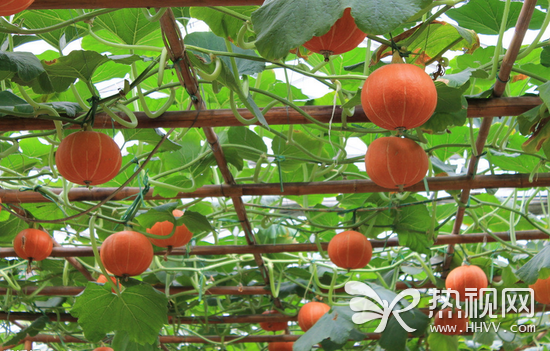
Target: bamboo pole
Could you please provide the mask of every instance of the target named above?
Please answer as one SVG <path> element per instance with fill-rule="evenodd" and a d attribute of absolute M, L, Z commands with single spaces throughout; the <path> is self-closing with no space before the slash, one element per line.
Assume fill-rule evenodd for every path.
<path fill-rule="evenodd" d="M 157 118 L 151 119 L 142 112 L 135 112 L 138 122 L 137 129 L 144 128 L 179 128 L 204 127 L 243 126 L 234 116 L 233 112 L 229 109 L 207 110 L 203 109 L 199 112 L 193 111 L 169 111 Z M 506 98 L 476 99 L 468 98 L 468 118 L 480 117 L 517 116 L 541 104 L 542 100 L 538 97 L 511 97 Z M 0 131 L 46 130 L 55 128 L 53 121 L 39 117 L 26 118 L 11 116 L 4 116 L 0 125 Z M 266 121 L 270 125 L 280 125 L 311 124 L 312 122 L 293 109 L 282 107 L 274 107 L 265 114 Z M 302 106 L 301 108 L 318 122 L 329 123 L 332 117 L 332 123 L 341 123 L 341 107 L 336 107 L 333 114 L 333 106 Z M 105 113 L 98 113 L 95 118 L 93 129 L 122 129 L 126 128 Z M 369 121 L 361 106 L 356 106 L 354 114 L 348 120 L 354 123 L 368 123 Z M 240 114 L 247 119 L 253 118 L 252 113 L 247 109 L 239 109 Z M 68 129 L 79 129 L 80 125 L 71 125 Z M 68 118 L 72 117 L 62 116 Z"/>
<path fill-rule="evenodd" d="M 71 1 L 61 0 L 36 0 L 31 5 L 29 9 L 90 9 L 113 8 L 140 8 L 163 7 L 178 7 L 201 6 L 247 6 L 262 5 L 264 0 L 118 0 L 114 1 L 110 0 L 75 0 Z"/>
<path fill-rule="evenodd" d="M 159 196 L 153 196 L 153 188 L 145 196 L 145 200 L 157 200 L 191 198 L 253 196 L 274 195 L 278 196 L 322 194 L 371 193 L 393 191 L 381 187 L 369 180 L 342 180 L 340 181 L 312 182 L 303 182 L 285 183 L 283 192 L 279 183 L 248 184 L 229 185 L 225 184 L 215 185 L 206 185 L 192 192 L 178 194 L 173 197 L 167 198 Z M 479 175 L 472 179 L 467 176 L 443 177 L 428 177 L 426 180 L 430 191 L 443 190 L 461 190 L 465 188 L 473 189 L 492 188 L 529 188 L 550 186 L 550 173 L 540 173 L 529 183 L 529 174 Z M 37 192 L 0 189 L 0 197 L 5 204 L 14 203 L 42 203 L 51 201 Z M 68 195 L 70 201 L 100 201 L 111 195 L 117 188 L 96 188 L 90 189 L 82 187 L 71 189 Z M 116 193 L 110 200 L 117 201 L 125 200 L 130 201 L 143 189 L 128 187 Z M 406 191 L 417 192 L 426 191 L 425 184 L 421 182 L 405 189 Z M 54 194 L 61 194 L 61 188 L 49 188 Z"/>
<path fill-rule="evenodd" d="M 189 250 L 189 255 L 214 255 L 237 254 L 258 254 L 292 252 L 317 252 L 318 248 L 316 244 L 312 243 L 304 243 L 302 244 L 288 244 L 234 245 L 212 246 L 192 246 Z M 496 239 L 489 235 L 484 233 L 471 233 L 473 234 L 455 235 L 439 235 L 434 245 L 477 243 L 496 242 Z M 91 247 L 54 247 L 49 257 L 55 258 L 76 257 L 92 257 L 93 253 Z M 541 231 L 534 230 L 516 232 L 516 236 L 517 240 L 543 240 L 549 238 L 547 234 Z M 396 247 L 400 245 L 397 237 L 393 237 L 386 240 L 370 240 L 373 248 Z M 0 248 L 0 258 L 17 257 L 13 248 Z M 173 248 L 169 255 L 187 255 L 187 250 L 185 247 Z M 498 232 L 493 234 L 502 240 L 509 241 L 510 237 L 509 232 Z M 324 251 L 328 248 L 328 242 L 324 242 L 320 245 Z M 165 250 L 155 252 L 155 255 L 162 256 L 166 254 Z"/>
<path fill-rule="evenodd" d="M 514 34 L 510 46 L 506 52 L 493 89 L 493 97 L 499 98 L 504 92 L 505 87 L 510 77 L 511 70 L 519 52 L 522 43 L 529 26 L 537 1 L 538 0 L 526 0 L 523 5 L 517 21 Z M 475 143 L 475 149 L 469 161 L 467 176 L 473 179 L 477 171 L 480 158 L 487 140 L 490 128 L 494 117 L 484 117 L 478 132 L 478 136 Z M 459 236 L 465 213 L 465 207 L 459 207 L 456 214 L 456 218 L 453 226 L 452 233 Z M 447 254 L 443 266 L 443 277 L 447 276 L 454 252 L 454 245 L 449 245 L 447 249 Z M 462 192 L 460 197 L 461 203 L 467 203 L 469 199 L 471 191 L 471 187 L 465 187 Z"/>

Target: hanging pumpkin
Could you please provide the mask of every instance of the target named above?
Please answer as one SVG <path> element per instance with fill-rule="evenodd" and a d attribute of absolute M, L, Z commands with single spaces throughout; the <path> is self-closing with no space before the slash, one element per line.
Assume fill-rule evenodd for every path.
<path fill-rule="evenodd" d="M 193 233 L 190 232 L 184 224 L 177 226 L 173 234 L 170 238 L 166 239 L 161 239 L 149 238 L 152 244 L 161 247 L 165 247 L 169 249 L 170 252 L 173 247 L 180 247 L 185 245 L 192 239 Z M 169 221 L 165 221 L 161 222 L 158 222 L 153 225 L 152 228 L 145 230 L 149 233 L 156 235 L 160 235 L 165 236 L 169 235 L 172 231 L 173 227 L 173 223 Z M 183 216 L 183 211 L 175 210 L 171 213 L 177 218 Z"/>
<path fill-rule="evenodd" d="M 356 269 L 365 267 L 370 261 L 372 257 L 372 246 L 369 240 L 362 234 L 356 231 L 345 231 L 331 238 L 328 247 L 328 255 L 331 261 L 337 266 L 346 269 Z"/>
<path fill-rule="evenodd" d="M 366 115 L 371 122 L 382 128 L 391 130 L 416 128 L 424 124 L 434 113 L 437 103 L 437 93 L 435 85 L 430 76 L 417 66 L 403 63 L 393 63 L 379 68 L 367 77 L 361 93 L 361 103 Z"/>
<path fill-rule="evenodd" d="M 476 300 L 482 297 L 483 293 L 479 291 L 488 287 L 488 280 L 484 271 L 479 267 L 472 265 L 463 265 L 452 270 L 448 275 L 445 282 L 445 286 L 447 290 L 453 290 L 458 292 L 458 301 L 465 301 L 468 299 Z M 466 289 L 476 289 L 467 291 Z"/>
<path fill-rule="evenodd" d="M 438 332 L 442 334 L 449 335 L 458 335 L 462 334 L 467 331 L 467 327 L 469 322 L 469 319 L 462 310 L 458 310 L 452 311 L 452 308 L 446 308 L 437 312 L 434 320 L 434 324 L 436 327 Z"/>
<path fill-rule="evenodd" d="M 259 324 L 262 329 L 268 331 L 277 331 L 284 330 L 287 328 L 288 324 L 285 320 L 284 322 L 260 322 Z M 279 314 L 281 313 L 275 310 L 267 310 L 269 311 L 265 311 L 261 314 Z"/>
<path fill-rule="evenodd" d="M 31 228 L 27 228 L 18 233 L 13 242 L 14 249 L 18 257 L 29 260 L 29 264 L 33 261 L 40 261 L 45 259 L 51 254 L 53 247 L 53 239 L 49 234 L 41 230 Z"/>
<path fill-rule="evenodd" d="M 298 323 L 301 329 L 305 332 L 311 328 L 322 316 L 330 310 L 330 306 L 324 303 L 315 301 L 307 303 L 303 306 L 301 308 L 298 314 Z"/>
<path fill-rule="evenodd" d="M 293 351 L 293 346 L 294 342 L 273 342 L 268 344 L 268 351 Z"/>
<path fill-rule="evenodd" d="M 542 304 L 550 304 L 550 278 L 546 278 L 548 279 L 539 279 L 534 283 L 536 284 L 529 285 L 529 288 L 533 289 L 534 293 L 534 300 Z"/>
<path fill-rule="evenodd" d="M 153 259 L 154 254 L 152 245 L 144 235 L 133 231 L 122 231 L 111 235 L 105 239 L 100 250 L 100 258 L 105 268 L 117 276 L 124 277 L 140 275 L 149 267 Z"/>
<path fill-rule="evenodd" d="M 349 51 L 355 48 L 363 41 L 366 36 L 366 34 L 356 27 L 355 21 L 351 15 L 351 9 L 347 7 L 344 11 L 343 16 L 335 22 L 328 32 L 320 36 L 315 36 L 302 45 L 309 50 L 321 54 L 325 57 L 325 61 L 329 61 L 329 56 L 341 54 Z"/>
<path fill-rule="evenodd" d="M 87 186 L 103 184 L 114 178 L 118 173 L 120 169 L 122 159 L 120 149 L 113 139 L 107 135 L 102 133 L 91 131 L 80 131 L 71 134 L 64 138 L 60 144 L 55 155 L 56 165 L 59 172 L 64 178 L 74 183 Z"/>
<path fill-rule="evenodd" d="M 1 5 L 0 3 L 0 16 L 8 16 L 16 14 L 28 8 L 34 1 L 35 0 L 3 0 Z"/>
<path fill-rule="evenodd" d="M 406 187 L 413 185 L 421 181 L 425 176 L 429 166 L 428 157 L 422 147 L 411 139 L 396 137 L 383 137 L 375 140 L 368 146 L 365 158 L 366 171 L 371 180 L 379 186 L 390 189 L 398 189 L 401 191 Z"/>

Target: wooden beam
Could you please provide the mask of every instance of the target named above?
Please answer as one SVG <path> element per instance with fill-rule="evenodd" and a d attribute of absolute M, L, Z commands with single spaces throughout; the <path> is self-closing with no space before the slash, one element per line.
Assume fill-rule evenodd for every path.
<path fill-rule="evenodd" d="M 222 286 L 216 287 L 207 288 L 204 293 L 206 295 L 271 295 L 270 287 L 262 286 Z M 36 286 L 26 286 L 21 289 L 22 294 L 27 295 L 35 293 L 39 296 L 74 296 L 79 294 L 84 290 L 84 286 L 51 286 L 40 289 Z M 186 292 L 194 290 L 194 287 L 171 287 L 169 293 L 174 294 Z M 7 293 L 14 294 L 15 292 L 9 288 L 0 287 L 0 295 L 6 295 Z M 164 292 L 164 286 L 158 287 L 152 286 Z M 199 294 L 195 292 L 192 294 Z"/>
<path fill-rule="evenodd" d="M 189 255 L 214 255 L 237 254 L 263 254 L 289 252 L 318 252 L 318 248 L 316 244 L 312 243 L 301 243 L 299 244 L 278 244 L 234 245 L 212 246 L 192 246 L 189 251 Z M 477 243 L 496 242 L 494 237 L 484 233 L 472 233 L 459 236 L 455 235 L 439 235 L 434 245 Z M 60 258 L 71 257 L 93 257 L 93 252 L 91 247 L 54 247 L 49 257 L 56 257 Z M 516 240 L 526 240 L 549 239 L 548 234 L 537 230 L 531 230 L 527 231 L 516 231 Z M 370 240 L 373 248 L 396 247 L 400 245 L 397 237 L 393 237 L 386 240 Z M 0 248 L 0 258 L 13 257 L 17 257 L 13 248 Z M 188 250 L 184 247 L 172 249 L 170 255 L 186 255 Z M 510 236 L 508 232 L 497 232 L 493 235 L 505 241 L 510 241 Z M 322 242 L 321 246 L 323 250 L 327 250 L 328 246 L 328 242 Z M 165 250 L 155 252 L 155 255 L 164 256 L 166 252 Z"/>
<path fill-rule="evenodd" d="M 75 0 L 71 1 L 61 0 L 35 0 L 28 9 L 89 9 L 112 8 L 137 8 L 170 7 L 210 6 L 245 6 L 262 5 L 264 0 L 115 0 Z"/>
<path fill-rule="evenodd" d="M 186 193 L 179 193 L 169 199 L 159 196 L 153 196 L 153 188 L 145 196 L 145 200 L 156 200 L 190 198 L 249 196 L 271 195 L 282 196 L 295 195 L 328 194 L 370 193 L 394 191 L 379 186 L 369 180 L 344 180 L 340 181 L 284 183 L 284 191 L 281 191 L 280 183 L 224 185 L 206 185 L 192 192 Z M 480 175 L 472 179 L 467 176 L 443 177 L 428 177 L 426 180 L 430 191 L 490 188 L 529 188 L 550 186 L 550 173 L 540 173 L 529 183 L 529 174 Z M 4 204 L 13 203 L 42 203 L 51 201 L 37 192 L 0 189 L 0 197 Z M 114 192 L 117 188 L 96 188 L 90 189 L 82 187 L 71 189 L 68 195 L 70 201 L 101 201 Z M 116 201 L 126 200 L 130 201 L 143 189 L 137 188 L 124 188 L 110 199 Z M 417 192 L 427 191 L 423 181 L 405 189 L 406 191 Z M 62 188 L 51 188 L 52 193 L 61 194 Z"/>
<path fill-rule="evenodd" d="M 138 126 L 135 128 L 174 128 L 238 126 L 244 126 L 234 116 L 230 109 L 219 109 L 217 110 L 185 111 L 169 111 L 157 118 L 151 119 L 142 112 L 137 112 Z M 512 98 L 468 99 L 468 117 L 486 117 L 517 116 L 543 103 L 539 97 L 510 97 Z M 0 125 L 0 131 L 46 130 L 55 128 L 52 120 L 37 118 L 27 118 L 4 116 Z M 274 107 L 266 113 L 265 118 L 269 125 L 280 125 L 311 124 L 312 122 L 293 109 L 288 109 L 284 107 Z M 304 106 L 300 107 L 315 120 L 328 124 L 333 117 L 333 123 L 341 123 L 341 108 L 337 106 L 333 116 L 333 106 Z M 98 113 L 95 118 L 94 129 L 123 129 L 126 128 L 104 113 Z M 354 115 L 348 118 L 348 123 L 365 123 L 370 122 L 360 106 L 356 106 Z M 248 109 L 239 109 L 241 115 L 247 119 L 254 118 Z M 72 125 L 71 129 L 79 129 L 79 125 Z M 119 113 L 122 119 L 126 117 Z"/>

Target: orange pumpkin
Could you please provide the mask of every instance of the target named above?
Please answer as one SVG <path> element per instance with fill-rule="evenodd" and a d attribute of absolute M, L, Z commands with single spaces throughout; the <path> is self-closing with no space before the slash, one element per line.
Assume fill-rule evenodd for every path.
<path fill-rule="evenodd" d="M 310 302 L 302 306 L 298 314 L 298 323 L 301 329 L 305 332 L 311 328 L 322 316 L 330 310 L 330 306 L 324 303 L 320 302 Z"/>
<path fill-rule="evenodd" d="M 448 275 L 445 282 L 445 286 L 447 290 L 454 290 L 458 292 L 458 301 L 465 301 L 468 299 L 476 300 L 482 297 L 483 294 L 478 290 L 488 288 L 488 280 L 486 275 L 482 269 L 473 265 L 465 265 L 453 269 Z M 466 289 L 476 289 L 467 291 Z"/>
<path fill-rule="evenodd" d="M 293 346 L 294 342 L 273 342 L 268 344 L 268 351 L 293 351 Z"/>
<path fill-rule="evenodd" d="M 115 351 L 112 348 L 108 347 L 101 347 L 94 349 L 94 351 Z"/>
<path fill-rule="evenodd" d="M 361 233 L 354 231 L 345 231 L 333 237 L 329 243 L 327 251 L 330 259 L 336 266 L 347 269 L 355 269 L 365 267 L 370 261 L 372 257 L 372 246 L 369 240 Z"/>
<path fill-rule="evenodd" d="M 402 189 L 420 182 L 425 176 L 429 166 L 428 157 L 422 147 L 411 139 L 396 137 L 383 137 L 375 140 L 368 146 L 365 158 L 366 171 L 371 180 L 379 186 L 390 189 Z"/>
<path fill-rule="evenodd" d="M 260 322 L 259 324 L 262 329 L 268 331 L 276 331 L 285 330 L 288 324 L 285 320 L 285 322 Z M 263 314 L 279 314 L 281 313 L 275 310 L 269 310 L 262 313 Z"/>
<path fill-rule="evenodd" d="M 437 104 L 437 93 L 435 85 L 429 75 L 416 65 L 401 63 L 396 63 L 380 67 L 366 78 L 361 94 L 361 103 L 365 113 L 371 122 L 380 127 L 388 130 L 405 129 L 410 129 L 421 126 L 432 116 Z"/>
<path fill-rule="evenodd" d="M 71 134 L 64 138 L 57 150 L 55 157 L 57 168 L 60 174 L 66 179 L 74 183 L 82 185 L 96 185 L 105 183 L 114 178 L 120 170 L 122 159 L 120 149 L 113 139 L 107 135 L 102 133 L 90 131 L 80 131 Z"/>
<path fill-rule="evenodd" d="M 100 258 L 105 268 L 117 276 L 125 277 L 138 275 L 144 272 L 150 265 L 153 259 L 154 254 L 152 245 L 144 235 L 133 231 L 122 231 L 111 235 L 105 239 L 100 250 Z"/>
<path fill-rule="evenodd" d="M 454 313 L 451 308 L 445 308 L 437 313 L 435 317 L 434 324 L 437 328 L 436 330 L 441 334 L 450 335 L 458 335 L 462 334 L 467 331 L 467 327 L 469 322 L 469 318 L 465 315 L 464 311 L 455 310 Z"/>
<path fill-rule="evenodd" d="M 51 254 L 53 247 L 53 239 L 49 234 L 41 230 L 31 228 L 25 229 L 18 233 L 13 242 L 14 249 L 18 257 L 32 261 L 40 261 L 45 259 Z"/>
<path fill-rule="evenodd" d="M 328 32 L 320 36 L 316 36 L 303 44 L 308 50 L 324 55 L 327 62 L 330 55 L 336 55 L 344 53 L 355 48 L 363 41 L 367 34 L 358 29 L 352 16 L 350 7 L 344 10 L 343 16 L 335 22 Z"/>
<path fill-rule="evenodd" d="M 0 5 L 0 16 L 8 16 L 13 15 L 22 11 L 28 8 L 34 1 L 35 0 L 3 0 L 1 4 Z"/>
<path fill-rule="evenodd" d="M 161 247 L 166 247 L 168 248 L 184 246 L 192 239 L 193 233 L 190 232 L 185 225 L 181 225 L 176 227 L 175 231 L 171 237 L 167 239 L 159 239 L 149 238 L 152 244 Z M 173 223 L 166 221 L 155 223 L 151 229 L 147 229 L 147 233 L 166 236 L 172 232 L 173 227 Z M 172 214 L 176 217 L 181 217 L 183 214 L 183 212 L 179 210 L 174 210 Z"/>
<path fill-rule="evenodd" d="M 536 284 L 529 285 L 529 288 L 533 289 L 534 293 L 534 300 L 542 304 L 550 304 L 550 278 L 546 278 L 548 279 L 539 279 L 534 283 Z"/>

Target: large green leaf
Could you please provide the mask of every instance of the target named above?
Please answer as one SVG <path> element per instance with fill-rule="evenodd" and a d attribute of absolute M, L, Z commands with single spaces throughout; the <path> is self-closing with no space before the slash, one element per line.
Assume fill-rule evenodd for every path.
<path fill-rule="evenodd" d="M 24 341 L 27 336 L 36 336 L 39 332 L 43 330 L 49 322 L 49 317 L 45 316 L 40 316 L 35 320 L 27 327 L 21 330 L 13 336 L 4 342 L 4 345 L 15 345 Z"/>
<path fill-rule="evenodd" d="M 133 140 L 141 141 L 148 144 L 155 146 L 162 138 L 164 134 L 160 129 L 125 129 L 121 131 L 126 142 Z M 167 138 L 160 147 L 158 151 L 172 151 L 179 150 L 182 146 Z"/>
<path fill-rule="evenodd" d="M 394 225 L 394 230 L 398 235 L 400 245 L 408 247 L 415 251 L 428 254 L 434 242 L 433 239 L 429 232 L 432 220 L 426 205 L 422 204 L 423 205 L 406 206 L 401 208 L 395 212 L 395 217 L 396 221 Z M 402 203 L 414 202 L 415 199 L 410 200 L 408 199 Z"/>
<path fill-rule="evenodd" d="M 17 217 L 10 215 L 8 219 L 4 221 L 0 222 L 0 233 L 3 233 L 0 236 L 0 243 L 7 245 L 11 245 L 12 241 L 19 232 L 29 227 L 27 223 Z"/>
<path fill-rule="evenodd" d="M 145 18 L 140 8 L 134 8 L 132 9 L 123 9 L 96 17 L 94 20 L 94 24 L 110 32 L 117 42 L 130 45 L 162 45 L 159 32 L 160 28 L 157 22 L 151 22 Z M 104 35 L 101 31 L 97 35 Z"/>
<path fill-rule="evenodd" d="M 351 14 L 354 18 L 357 25 L 363 32 L 373 34 L 385 34 L 395 29 L 429 3 L 424 0 L 396 0 L 389 2 L 383 2 L 372 0 L 343 0 L 339 1 L 317 0 L 305 0 L 301 1 L 287 0 L 277 0 L 267 2 L 251 15 L 257 37 L 256 46 L 262 57 L 270 59 L 279 59 L 287 55 L 290 50 L 301 45 L 313 37 L 325 34 L 342 15 L 346 7 L 351 7 Z"/>
<path fill-rule="evenodd" d="M 217 10 L 215 8 L 203 7 L 190 7 L 190 15 L 195 18 L 203 21 L 208 24 L 208 25 L 214 34 L 220 37 L 230 38 L 236 41 L 238 32 L 244 24 L 244 21 L 240 19 Z M 232 6 L 231 10 L 246 16 L 250 16 L 252 12 L 256 10 L 258 6 Z"/>
<path fill-rule="evenodd" d="M 146 284 L 135 285 L 124 289 L 120 296 L 113 294 L 110 289 L 89 281 L 84 292 L 78 296 L 70 313 L 78 319 L 78 323 L 82 328 L 87 339 L 93 342 L 97 342 L 104 338 L 107 333 L 115 331 L 127 332 L 129 340 L 141 344 L 153 344 L 158 338 L 160 330 L 167 321 L 167 308 L 168 300 L 164 294 Z"/>
<path fill-rule="evenodd" d="M 505 2 L 497 0 L 471 0 L 466 4 L 456 9 L 452 9 L 446 12 L 449 17 L 458 22 L 460 26 L 471 29 L 481 34 L 490 34 L 497 35 L 500 29 L 504 12 Z M 510 5 L 510 9 L 505 26 L 505 29 L 513 28 L 517 22 L 523 3 L 513 1 Z M 529 25 L 529 29 L 539 29 L 544 19 L 544 15 L 540 10 L 535 10 Z"/>
<path fill-rule="evenodd" d="M 428 343 L 431 349 L 441 351 L 459 351 L 459 344 L 457 336 L 446 335 L 439 333 L 431 333 L 428 337 Z"/>
<path fill-rule="evenodd" d="M 79 15 L 73 10 L 33 10 L 25 12 L 24 21 L 24 27 L 31 29 L 39 29 L 56 25 L 75 18 Z M 81 21 L 74 24 L 60 29 L 59 29 L 37 34 L 38 37 L 54 47 L 59 51 L 64 49 L 68 44 L 84 35 L 87 30 L 87 25 Z"/>
<path fill-rule="evenodd" d="M 34 54 L 27 52 L 10 52 L 0 51 L 0 74 L 5 72 L 17 74 L 20 79 L 24 82 L 28 82 L 35 79 L 45 71 L 42 65 L 38 59 Z"/>
<path fill-rule="evenodd" d="M 523 266 L 517 270 L 516 274 L 524 283 L 529 284 L 534 284 L 539 278 L 544 279 L 550 276 L 550 246 L 547 245 L 528 262 Z"/>

